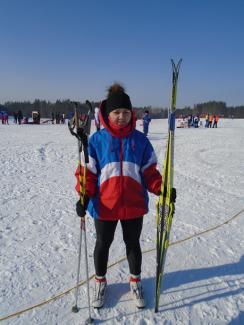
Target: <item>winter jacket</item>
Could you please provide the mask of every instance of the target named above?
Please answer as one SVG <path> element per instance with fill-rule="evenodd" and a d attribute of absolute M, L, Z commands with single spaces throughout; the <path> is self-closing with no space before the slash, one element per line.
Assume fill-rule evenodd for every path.
<path fill-rule="evenodd" d="M 149 115 L 147 113 L 145 116 L 144 114 L 143 121 L 143 126 L 146 127 L 148 126 L 151 121 L 151 119 Z"/>
<path fill-rule="evenodd" d="M 93 217 L 103 220 L 119 220 L 132 219 L 141 217 L 148 212 L 148 191 L 158 195 L 160 194 L 162 178 L 156 167 L 157 162 L 155 153 L 151 144 L 145 135 L 141 132 L 135 129 L 135 118 L 134 114 L 130 125 L 123 130 L 115 130 L 111 128 L 107 119 L 104 113 L 103 103 L 100 109 L 100 120 L 105 128 L 95 133 L 90 137 L 88 150 L 89 154 L 89 162 L 87 165 L 87 173 L 85 191 L 90 199 L 88 207 L 89 214 Z M 78 166 L 76 173 L 77 181 L 76 189 L 79 193 L 79 174 L 80 170 Z M 81 166 L 81 174 L 85 169 Z"/>

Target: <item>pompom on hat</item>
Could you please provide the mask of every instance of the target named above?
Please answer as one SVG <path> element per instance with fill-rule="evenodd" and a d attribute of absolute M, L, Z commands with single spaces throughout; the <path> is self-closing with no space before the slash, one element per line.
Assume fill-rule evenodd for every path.
<path fill-rule="evenodd" d="M 130 97 L 126 94 L 124 89 L 120 84 L 116 83 L 114 84 L 108 88 L 108 94 L 105 105 L 105 110 L 107 115 L 109 115 L 110 112 L 117 109 L 122 108 L 130 110 L 132 110 L 132 106 L 131 104 Z"/>

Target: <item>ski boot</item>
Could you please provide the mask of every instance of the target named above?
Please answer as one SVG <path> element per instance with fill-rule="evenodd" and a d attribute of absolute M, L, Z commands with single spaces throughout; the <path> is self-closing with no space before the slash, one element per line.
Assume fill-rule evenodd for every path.
<path fill-rule="evenodd" d="M 140 276 L 131 276 L 130 279 L 130 288 L 132 297 L 135 303 L 137 308 L 141 309 L 145 307 L 145 301 L 142 288 L 141 280 Z"/>
<path fill-rule="evenodd" d="M 107 282 L 105 277 L 97 277 L 96 275 L 95 279 L 94 296 L 94 298 L 92 302 L 92 306 L 95 308 L 102 308 L 104 304 L 105 298 L 106 289 L 107 285 Z"/>

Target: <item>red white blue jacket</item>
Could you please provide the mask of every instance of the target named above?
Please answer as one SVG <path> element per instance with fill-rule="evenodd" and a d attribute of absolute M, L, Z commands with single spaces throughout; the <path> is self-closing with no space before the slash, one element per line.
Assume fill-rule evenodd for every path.
<path fill-rule="evenodd" d="M 90 137 L 88 150 L 89 154 L 89 162 L 87 165 L 87 173 L 85 191 L 90 198 L 88 208 L 89 213 L 92 217 L 103 220 L 119 220 L 132 219 L 141 217 L 148 212 L 148 191 L 158 195 L 160 194 L 162 178 L 156 167 L 157 161 L 155 153 L 151 144 L 146 136 L 141 132 L 135 129 L 136 121 L 135 115 L 132 116 L 131 124 L 123 129 L 118 130 L 112 129 L 104 112 L 103 103 L 100 109 L 100 119 L 104 127 L 101 131 L 96 132 Z M 77 181 L 76 190 L 80 192 L 79 175 L 80 170 L 78 166 L 76 173 Z M 83 166 L 80 171 L 83 172 Z"/>

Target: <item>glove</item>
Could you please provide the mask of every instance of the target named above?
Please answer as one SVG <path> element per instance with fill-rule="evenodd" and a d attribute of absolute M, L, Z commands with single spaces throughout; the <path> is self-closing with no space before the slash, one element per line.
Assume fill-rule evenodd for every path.
<path fill-rule="evenodd" d="M 78 216 L 82 218 L 84 218 L 86 214 L 87 207 L 89 202 L 89 199 L 86 195 L 84 198 L 84 204 L 83 206 L 80 199 L 79 199 L 76 204 L 76 211 Z"/>
<path fill-rule="evenodd" d="M 176 197 L 177 197 L 176 193 L 176 189 L 174 188 L 172 188 L 171 193 L 170 201 L 171 201 L 175 203 L 176 201 Z M 166 187 L 165 185 L 164 192 L 166 198 L 166 191 L 167 193 Z"/>
<path fill-rule="evenodd" d="M 77 135 L 79 139 L 82 143 L 84 147 L 88 147 L 88 137 L 83 128 L 78 128 L 77 131 Z"/>
<path fill-rule="evenodd" d="M 176 200 L 176 196 L 177 197 L 176 193 L 176 189 L 174 188 L 172 188 L 171 195 L 171 202 L 172 200 L 175 204 Z"/>

